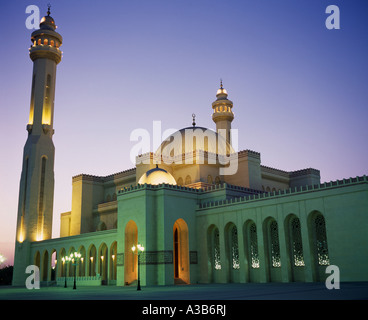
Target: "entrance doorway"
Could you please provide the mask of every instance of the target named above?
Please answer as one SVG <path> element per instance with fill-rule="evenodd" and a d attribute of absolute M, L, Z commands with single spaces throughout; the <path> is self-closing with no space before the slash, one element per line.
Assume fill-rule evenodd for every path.
<path fill-rule="evenodd" d="M 132 247 L 137 245 L 138 237 L 138 229 L 136 223 L 131 219 L 127 224 L 125 230 L 125 253 L 124 258 L 125 262 L 124 269 L 124 283 L 127 285 L 131 284 L 133 281 L 137 280 L 137 262 L 138 264 L 137 256 L 132 251 Z"/>
<path fill-rule="evenodd" d="M 189 248 L 188 227 L 186 223 L 183 219 L 179 219 L 174 223 L 173 230 L 173 243 L 174 265 L 174 280 L 176 284 L 190 284 L 189 258 Z"/>

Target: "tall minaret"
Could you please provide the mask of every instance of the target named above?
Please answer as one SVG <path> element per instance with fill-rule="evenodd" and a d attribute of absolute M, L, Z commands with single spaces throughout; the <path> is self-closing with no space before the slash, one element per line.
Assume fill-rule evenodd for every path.
<path fill-rule="evenodd" d="M 27 125 L 28 137 L 24 149 L 22 170 L 20 184 L 18 210 L 14 266 L 13 285 L 24 285 L 25 277 L 25 268 L 30 264 L 34 264 L 33 258 L 30 257 L 30 243 L 51 238 L 52 231 L 54 181 L 54 156 L 55 150 L 52 138 L 54 132 L 53 125 L 56 67 L 61 60 L 62 54 L 59 48 L 62 43 L 62 36 L 55 31 L 56 27 L 54 20 L 50 15 L 50 6 L 47 15 L 40 20 L 40 28 L 32 33 L 31 38 L 32 44 L 29 51 L 33 66 L 32 82 L 29 121 Z"/>
<path fill-rule="evenodd" d="M 212 104 L 213 111 L 212 118 L 216 125 L 216 130 L 218 133 L 220 129 L 226 130 L 226 141 L 230 143 L 230 135 L 231 123 L 234 118 L 234 115 L 232 111 L 233 102 L 227 99 L 228 93 L 223 87 L 222 81 L 221 79 L 220 87 L 217 91 L 216 95 L 217 99 Z"/>

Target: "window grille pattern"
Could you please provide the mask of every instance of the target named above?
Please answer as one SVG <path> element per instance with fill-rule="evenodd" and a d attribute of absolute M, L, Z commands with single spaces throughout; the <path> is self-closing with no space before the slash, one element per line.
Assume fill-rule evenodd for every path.
<path fill-rule="evenodd" d="M 314 223 L 315 223 L 315 227 L 316 241 L 317 252 L 318 264 L 323 266 L 328 265 L 329 265 L 329 258 L 327 242 L 325 220 L 323 216 L 319 214 L 319 215 L 316 216 Z"/>
<path fill-rule="evenodd" d="M 281 267 L 280 250 L 279 242 L 278 229 L 278 225 L 276 221 L 275 220 L 270 223 L 270 229 L 271 249 L 271 253 L 272 267 L 278 268 Z"/>
<path fill-rule="evenodd" d="M 221 270 L 220 250 L 219 234 L 219 230 L 216 228 L 214 232 L 214 266 L 215 270 Z"/>
<path fill-rule="evenodd" d="M 233 226 L 231 230 L 231 246 L 232 264 L 232 268 L 235 269 L 239 269 L 240 267 L 239 256 L 238 243 L 238 239 L 237 230 L 236 226 Z"/>
<path fill-rule="evenodd" d="M 41 227 L 44 210 L 44 199 L 45 181 L 46 162 L 46 158 L 42 156 L 41 175 L 40 185 L 39 198 L 39 205 L 38 222 L 40 227 Z"/>
<path fill-rule="evenodd" d="M 294 265 L 298 267 L 300 266 L 304 266 L 306 264 L 304 263 L 303 250 L 301 232 L 300 222 L 299 218 L 294 217 L 291 221 L 291 226 L 292 246 L 292 250 Z"/>
<path fill-rule="evenodd" d="M 249 244 L 250 248 L 251 266 L 253 268 L 259 268 L 260 266 L 258 251 L 257 232 L 255 223 L 252 223 L 249 228 Z"/>

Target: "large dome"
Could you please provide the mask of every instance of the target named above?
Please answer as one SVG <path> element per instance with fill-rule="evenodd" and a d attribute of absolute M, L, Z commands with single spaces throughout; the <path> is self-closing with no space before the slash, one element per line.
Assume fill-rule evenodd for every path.
<path fill-rule="evenodd" d="M 195 151 L 201 151 L 218 155 L 227 155 L 235 152 L 231 145 L 226 141 L 225 137 L 210 129 L 202 127 L 188 127 L 177 131 L 172 134 L 162 142 L 160 146 L 156 151 L 155 155 L 162 155 L 163 159 L 167 157 L 173 158 L 185 154 L 194 154 Z"/>
<path fill-rule="evenodd" d="M 164 184 L 169 184 L 176 185 L 176 182 L 174 178 L 170 173 L 163 169 L 156 166 L 157 167 L 149 170 L 139 179 L 138 184 L 147 184 L 156 185 L 166 183 Z"/>

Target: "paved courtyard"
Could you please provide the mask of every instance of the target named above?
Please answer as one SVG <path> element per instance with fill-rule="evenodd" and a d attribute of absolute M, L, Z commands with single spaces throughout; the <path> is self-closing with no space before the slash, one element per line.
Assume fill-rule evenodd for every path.
<path fill-rule="evenodd" d="M 200 284 L 186 285 L 142 287 L 142 291 L 137 291 L 135 286 L 129 287 L 104 286 L 94 287 L 77 287 L 74 291 L 71 286 L 67 288 L 61 287 L 42 287 L 37 290 L 29 290 L 25 288 L 7 287 L 0 287 L 0 300 L 368 300 L 368 282 L 352 282 L 350 283 L 340 283 L 340 289 L 334 289 L 328 290 L 323 283 L 270 283 L 222 284 Z"/>

